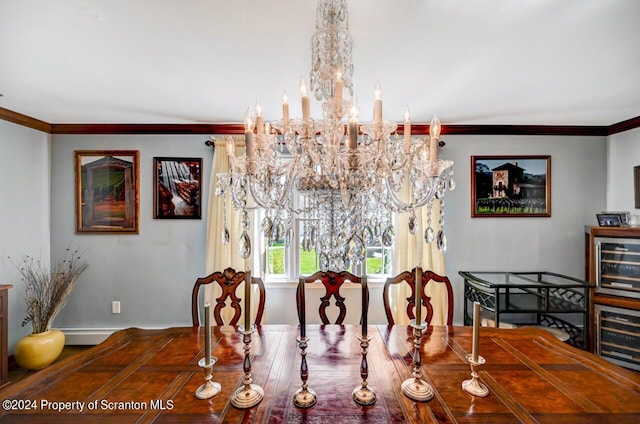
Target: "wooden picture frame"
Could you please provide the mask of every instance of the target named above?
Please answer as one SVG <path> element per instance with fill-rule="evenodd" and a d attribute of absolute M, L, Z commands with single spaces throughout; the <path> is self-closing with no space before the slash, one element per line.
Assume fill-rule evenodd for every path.
<path fill-rule="evenodd" d="M 76 220 L 76 233 L 131 233 L 138 234 L 139 230 L 139 150 L 76 150 L 75 155 Z"/>
<path fill-rule="evenodd" d="M 636 209 L 640 209 L 640 166 L 635 166 L 634 169 L 634 185 L 635 203 L 635 207 Z"/>
<path fill-rule="evenodd" d="M 551 155 L 524 155 L 522 156 L 471 156 L 471 217 L 551 217 Z"/>
<path fill-rule="evenodd" d="M 201 207 L 202 199 L 201 195 L 202 179 L 202 158 L 160 157 L 154 157 L 154 184 L 153 188 L 154 200 L 154 219 L 201 219 Z"/>

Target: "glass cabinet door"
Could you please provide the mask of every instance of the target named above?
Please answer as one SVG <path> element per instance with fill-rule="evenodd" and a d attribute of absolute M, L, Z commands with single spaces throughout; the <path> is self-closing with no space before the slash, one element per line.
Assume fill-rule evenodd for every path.
<path fill-rule="evenodd" d="M 596 250 L 596 292 L 600 293 L 632 298 L 640 298 L 640 240 L 628 239 L 604 238 L 595 238 Z"/>

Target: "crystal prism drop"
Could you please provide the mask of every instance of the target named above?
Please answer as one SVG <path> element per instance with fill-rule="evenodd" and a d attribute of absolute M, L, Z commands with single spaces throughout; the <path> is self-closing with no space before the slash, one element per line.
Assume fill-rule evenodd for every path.
<path fill-rule="evenodd" d="M 328 255 L 322 254 L 320 257 L 320 266 L 321 270 L 325 272 L 328 270 L 329 264 L 329 260 L 327 256 Z"/>
<path fill-rule="evenodd" d="M 265 217 L 262 221 L 261 225 L 261 229 L 265 237 L 270 238 L 271 236 L 272 231 L 273 227 L 273 223 L 271 219 L 267 216 L 265 216 Z"/>
<path fill-rule="evenodd" d="M 433 229 L 432 229 L 430 225 L 425 231 L 424 238 L 427 243 L 431 243 L 433 242 L 435 238 L 435 234 Z"/>
<path fill-rule="evenodd" d="M 446 237 L 443 231 L 441 229 L 438 233 L 437 240 L 437 247 L 440 252 L 445 253 L 447 248 L 447 244 Z"/>
<path fill-rule="evenodd" d="M 293 239 L 293 230 L 291 226 L 289 226 L 286 231 L 285 234 L 285 246 L 288 247 Z"/>
<path fill-rule="evenodd" d="M 241 237 L 240 236 L 239 249 L 239 256 L 244 259 L 247 259 L 251 254 L 251 241 L 247 232 L 243 230 Z"/>
<path fill-rule="evenodd" d="M 382 244 L 385 246 L 392 246 L 393 242 L 394 235 L 394 230 L 392 226 L 388 226 L 384 232 L 382 236 Z"/>
<path fill-rule="evenodd" d="M 283 238 L 285 230 L 284 226 L 282 223 L 278 223 L 275 227 L 273 237 L 275 241 L 279 241 Z"/>
<path fill-rule="evenodd" d="M 223 244 L 224 245 L 228 245 L 230 241 L 230 234 L 228 228 L 225 226 L 224 226 L 221 233 L 221 240 Z"/>
<path fill-rule="evenodd" d="M 408 226 L 410 234 L 415 235 L 418 229 L 418 225 L 417 218 L 413 213 L 410 217 L 408 222 Z"/>
<path fill-rule="evenodd" d="M 451 191 L 455 189 L 456 185 L 455 180 L 452 178 L 450 178 L 449 185 L 449 190 Z"/>
<path fill-rule="evenodd" d="M 250 227 L 250 222 L 248 214 L 246 211 L 242 211 L 241 220 L 241 228 L 244 230 L 248 230 Z"/>

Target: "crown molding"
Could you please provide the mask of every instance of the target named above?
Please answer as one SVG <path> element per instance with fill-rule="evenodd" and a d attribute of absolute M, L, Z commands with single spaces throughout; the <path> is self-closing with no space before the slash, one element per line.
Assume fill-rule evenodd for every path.
<path fill-rule="evenodd" d="M 240 123 L 197 124 L 52 124 L 0 107 L 0 119 L 8 121 L 51 134 L 89 134 L 93 135 L 160 134 L 229 135 L 239 135 L 244 134 L 244 126 Z M 640 127 L 640 116 L 607 126 L 553 125 L 447 125 L 442 128 L 442 135 L 549 135 L 572 136 L 607 136 Z M 411 132 L 415 135 L 427 135 L 429 131 L 429 125 L 412 123 Z M 404 125 L 398 124 L 398 132 L 403 133 Z"/>
<path fill-rule="evenodd" d="M 52 134 L 154 134 L 204 134 L 208 135 L 219 134 L 244 134 L 244 128 L 242 124 L 227 123 L 223 124 L 52 124 Z"/>
<path fill-rule="evenodd" d="M 608 135 L 612 135 L 618 133 L 626 131 L 640 127 L 640 116 L 638 116 L 633 118 L 614 124 L 608 127 Z"/>
<path fill-rule="evenodd" d="M 0 119 L 20 125 L 37 130 L 52 134 L 52 125 L 46 122 L 33 118 L 29 116 L 0 107 Z"/>

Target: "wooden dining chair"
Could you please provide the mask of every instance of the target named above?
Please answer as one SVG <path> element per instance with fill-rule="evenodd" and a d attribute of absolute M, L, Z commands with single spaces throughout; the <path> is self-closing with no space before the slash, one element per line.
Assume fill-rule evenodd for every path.
<path fill-rule="evenodd" d="M 237 271 L 230 267 L 221 272 L 216 271 L 205 277 L 198 278 L 194 285 L 192 293 L 192 322 L 194 327 L 200 326 L 199 313 L 199 292 L 201 287 L 216 282 L 222 291 L 221 295 L 215 299 L 215 307 L 213 304 L 213 317 L 217 325 L 237 325 L 241 314 L 241 304 L 242 298 L 238 296 L 236 292 L 238 288 L 245 280 L 245 271 Z M 256 312 L 255 324 L 260 325 L 264 309 L 266 293 L 264 284 L 261 278 L 255 277 L 251 277 L 251 284 L 257 286 L 259 290 L 259 303 Z M 221 313 L 226 304 L 228 299 L 230 299 L 230 306 L 234 311 L 234 315 L 228 323 L 225 323 Z"/>
<path fill-rule="evenodd" d="M 447 294 L 446 302 L 447 306 L 446 317 L 447 315 L 446 324 L 451 326 L 453 322 L 453 292 L 450 280 L 446 276 L 442 276 L 430 271 L 422 271 L 422 285 L 423 289 L 422 296 L 422 306 L 426 307 L 427 313 L 425 319 L 426 323 L 430 323 L 433 317 L 433 312 L 432 298 L 427 295 L 427 287 L 431 284 L 441 284 L 445 286 Z M 407 303 L 406 312 L 409 319 L 415 319 L 414 309 L 415 305 L 415 285 L 416 267 L 411 271 L 405 271 L 395 276 L 386 279 L 383 289 L 383 302 L 388 324 L 392 325 L 395 323 L 390 305 L 390 286 L 397 284 L 404 283 L 408 284 L 411 289 L 411 295 L 406 298 Z"/>
<path fill-rule="evenodd" d="M 354 275 L 346 271 L 337 272 L 329 271 L 325 272 L 319 271 L 308 277 L 303 277 L 305 284 L 322 284 L 325 288 L 325 293 L 320 299 L 319 313 L 322 324 L 331 324 L 331 321 L 327 315 L 327 310 L 330 306 L 331 296 L 335 301 L 335 305 L 338 309 L 338 315 L 333 324 L 343 324 L 347 311 L 345 303 L 345 298 L 340 294 L 340 289 L 345 282 L 361 284 L 361 278 Z M 297 309 L 300 313 L 301 309 L 300 300 L 300 287 L 298 287 L 296 293 L 296 301 Z"/>

